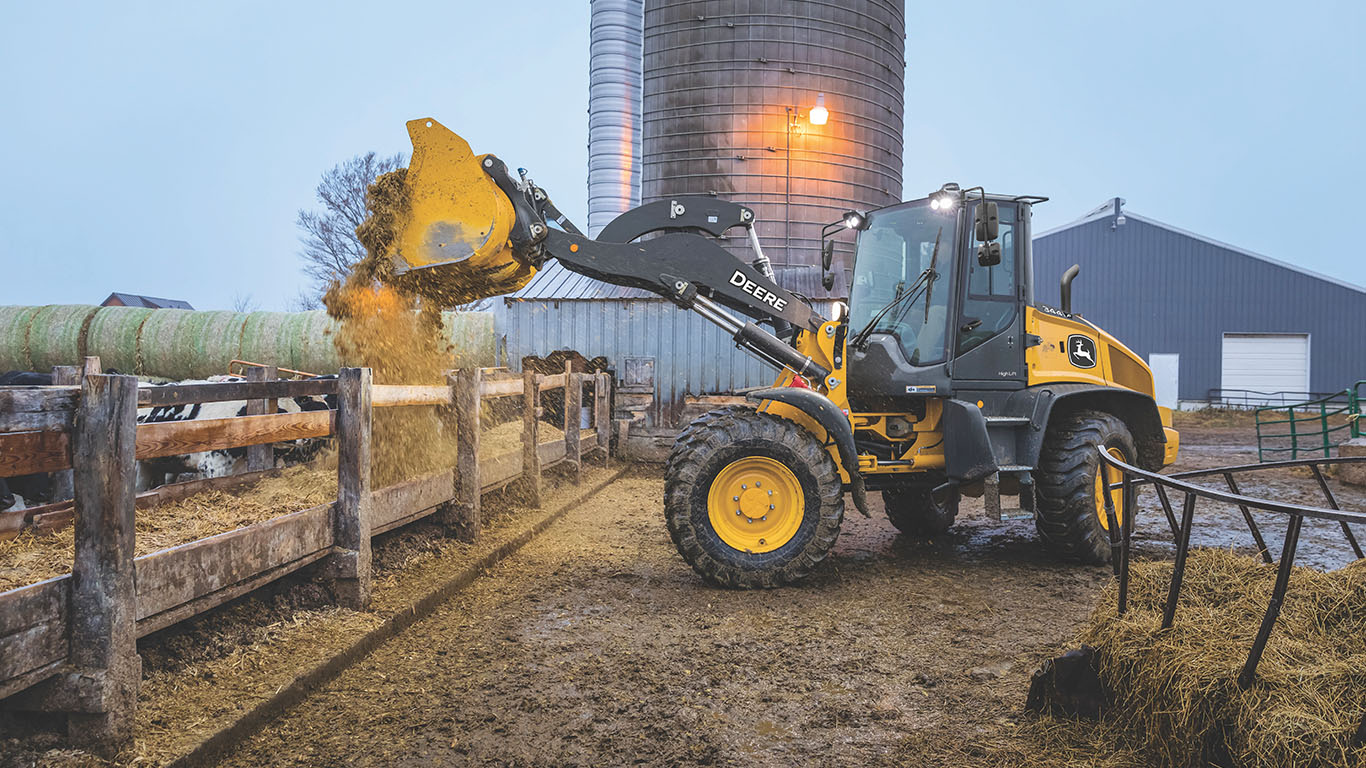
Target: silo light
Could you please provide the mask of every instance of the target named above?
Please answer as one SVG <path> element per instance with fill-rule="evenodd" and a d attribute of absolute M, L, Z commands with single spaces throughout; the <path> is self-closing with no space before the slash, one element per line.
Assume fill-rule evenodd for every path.
<path fill-rule="evenodd" d="M 816 106 L 809 112 L 809 120 L 812 125 L 823 125 L 827 123 L 829 115 L 827 108 L 825 106 L 825 94 L 818 94 Z"/>

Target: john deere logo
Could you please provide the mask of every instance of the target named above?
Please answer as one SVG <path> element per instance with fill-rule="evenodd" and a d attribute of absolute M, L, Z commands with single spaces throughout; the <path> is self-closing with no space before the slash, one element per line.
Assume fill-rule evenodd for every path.
<path fill-rule="evenodd" d="M 1096 366 L 1096 344 L 1090 337 L 1078 334 L 1068 336 L 1067 346 L 1069 361 L 1075 367 L 1088 369 Z"/>

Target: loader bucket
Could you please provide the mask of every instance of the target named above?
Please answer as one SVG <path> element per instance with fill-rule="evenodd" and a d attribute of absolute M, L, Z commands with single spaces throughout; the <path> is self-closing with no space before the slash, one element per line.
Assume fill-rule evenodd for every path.
<path fill-rule="evenodd" d="M 482 156 L 475 156 L 465 140 L 430 117 L 407 122 L 413 149 L 412 159 L 406 175 L 408 214 L 401 218 L 392 256 L 395 273 L 437 288 L 450 305 L 514 291 L 529 282 L 536 269 L 517 260 L 507 239 L 515 218 L 512 202 L 481 169 Z"/>

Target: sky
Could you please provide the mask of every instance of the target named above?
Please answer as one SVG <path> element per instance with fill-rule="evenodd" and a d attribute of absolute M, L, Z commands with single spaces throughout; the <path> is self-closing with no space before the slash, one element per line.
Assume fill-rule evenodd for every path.
<path fill-rule="evenodd" d="M 512 166 L 525 166 L 575 222 L 586 219 L 588 1 L 516 1 L 119 3 L 0 3 L 0 168 L 0 304 L 99 303 L 111 290 L 184 299 L 198 308 L 288 309 L 307 282 L 300 270 L 297 212 L 315 206 L 314 190 L 323 171 L 356 154 L 407 152 L 406 120 L 432 116 L 463 135 L 477 152 L 495 152 Z M 1071 221 L 1112 196 L 1124 197 L 1133 212 L 1360 285 L 1366 282 L 1351 192 L 1366 171 L 1361 135 L 1366 109 L 1366 2 L 1298 2 L 933 2 L 907 1 L 905 198 L 922 197 L 945 181 L 1053 198 L 1035 210 L 1036 232 Z"/>

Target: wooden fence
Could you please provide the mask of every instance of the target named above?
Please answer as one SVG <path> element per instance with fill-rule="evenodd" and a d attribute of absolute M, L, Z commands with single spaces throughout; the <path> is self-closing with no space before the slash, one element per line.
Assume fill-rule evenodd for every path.
<path fill-rule="evenodd" d="M 542 472 L 563 464 L 578 483 L 585 454 L 595 453 L 608 460 L 611 384 L 608 374 L 513 375 L 501 369 L 457 370 L 446 386 L 373 385 L 370 369 L 343 369 L 336 379 L 274 381 L 268 370 L 242 382 L 140 387 L 134 377 L 98 375 L 95 363 L 74 384 L 0 389 L 0 478 L 39 472 L 71 472 L 74 500 L 37 509 L 23 523 L 41 531 L 75 523 L 75 554 L 71 573 L 0 593 L 0 697 L 9 708 L 67 713 L 69 735 L 74 742 L 110 748 L 131 740 L 140 676 L 136 639 L 219 605 L 316 562 L 342 606 L 365 609 L 371 593 L 371 537 L 430 516 L 467 541 L 480 535 L 480 494 L 520 481 L 530 505 L 540 507 Z M 337 501 L 134 558 L 134 510 L 199 491 L 272 473 L 270 443 L 301 438 L 335 436 L 338 450 Z M 435 406 L 455 415 L 458 466 L 378 489 L 370 486 L 371 430 L 373 408 Z M 141 495 L 134 494 L 135 461 L 141 459 L 249 445 L 249 475 L 179 484 Z M 479 460 L 480 406 L 482 399 L 520 397 L 523 425 L 521 450 Z M 246 415 L 232 418 L 137 425 L 137 407 L 247 399 Z M 542 441 L 541 393 L 558 387 L 567 390 L 563 435 Z M 279 414 L 272 400 L 301 396 L 336 395 L 337 409 Z M 591 385 L 595 429 L 580 430 L 582 392 Z"/>

